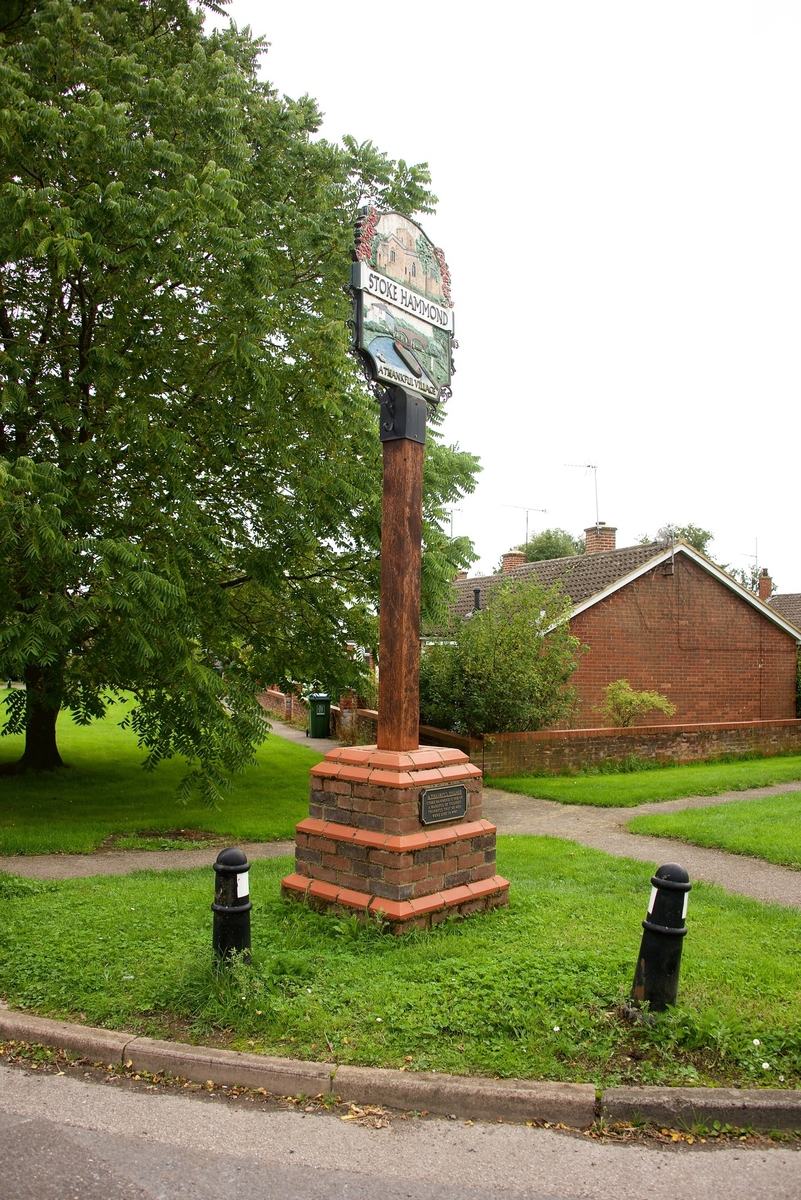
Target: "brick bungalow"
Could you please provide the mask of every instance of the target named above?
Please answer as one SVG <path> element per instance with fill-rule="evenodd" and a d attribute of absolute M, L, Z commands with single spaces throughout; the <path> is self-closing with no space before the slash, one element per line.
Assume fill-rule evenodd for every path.
<path fill-rule="evenodd" d="M 763 598 L 753 594 L 685 541 L 670 547 L 658 542 L 616 549 L 616 528 L 600 523 L 586 529 L 586 554 L 528 564 L 517 550 L 504 555 L 502 574 L 454 581 L 457 594 L 454 612 L 464 616 L 474 607 L 476 588 L 480 605 L 491 602 L 492 589 L 504 578 L 561 586 L 572 602 L 571 631 L 589 649 L 582 657 L 572 680 L 578 695 L 578 706 L 571 722 L 572 728 L 596 728 L 606 723 L 598 710 L 609 682 L 625 677 L 636 690 L 655 690 L 667 696 L 677 708 L 674 717 L 649 713 L 648 725 L 697 722 L 760 721 L 795 718 L 797 656 L 801 630 L 783 612 L 776 597 L 769 605 L 770 581 L 761 587 Z"/>
<path fill-rule="evenodd" d="M 768 587 L 767 592 L 767 602 L 774 611 L 779 613 L 784 619 L 801 630 L 801 593 L 792 593 L 771 595 Z M 762 580 L 766 577 L 766 573 L 760 576 L 760 585 L 762 585 Z"/>

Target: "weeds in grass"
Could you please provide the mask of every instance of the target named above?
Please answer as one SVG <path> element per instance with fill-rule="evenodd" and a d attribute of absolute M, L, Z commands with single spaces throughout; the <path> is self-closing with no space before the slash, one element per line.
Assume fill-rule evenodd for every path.
<path fill-rule="evenodd" d="M 747 751 L 740 753 L 728 753 L 712 756 L 702 761 L 677 763 L 674 759 L 643 758 L 632 753 L 622 757 L 609 757 L 598 763 L 584 766 L 559 768 L 551 771 L 522 771 L 517 778 L 590 778 L 601 775 L 624 774 L 679 768 L 690 768 L 762 761 L 767 759 L 790 758 L 799 758 L 797 750 L 791 749 L 769 754 L 762 751 Z"/>

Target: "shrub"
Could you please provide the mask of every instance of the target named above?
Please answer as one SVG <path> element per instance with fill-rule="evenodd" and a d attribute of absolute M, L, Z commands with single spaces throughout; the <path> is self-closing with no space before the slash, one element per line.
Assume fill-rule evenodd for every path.
<path fill-rule="evenodd" d="M 574 694 L 568 686 L 581 645 L 569 630 L 570 603 L 558 587 L 547 589 L 536 583 L 511 580 L 496 585 L 485 609 L 454 619 L 442 641 L 427 647 L 421 658 L 420 685 L 421 719 L 426 723 L 468 735 L 540 729 L 557 723 L 573 706 Z"/>
<path fill-rule="evenodd" d="M 623 727 L 632 726 L 639 717 L 650 711 L 659 711 L 671 717 L 677 708 L 664 696 L 657 692 L 645 690 L 636 692 L 625 678 L 609 683 L 605 690 L 605 701 L 595 710 L 604 714 L 613 725 Z"/>

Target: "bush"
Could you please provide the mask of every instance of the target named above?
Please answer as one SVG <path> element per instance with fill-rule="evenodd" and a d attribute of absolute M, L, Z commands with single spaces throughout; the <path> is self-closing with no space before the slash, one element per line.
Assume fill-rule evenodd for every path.
<path fill-rule="evenodd" d="M 605 715 L 613 725 L 623 727 L 632 726 L 638 717 L 650 711 L 660 711 L 669 716 L 675 713 L 676 707 L 664 696 L 654 691 L 635 691 L 626 679 L 620 679 L 609 684 L 605 690 L 605 700 L 597 710 Z"/>
<path fill-rule="evenodd" d="M 536 583 L 510 580 L 494 588 L 486 608 L 469 616 L 455 618 L 442 642 L 425 647 L 421 660 L 420 681 L 421 721 L 474 737 L 486 733 L 529 731 L 551 726 L 564 717 L 574 704 L 574 693 L 568 686 L 581 645 L 569 630 L 570 603 L 558 587 L 547 589 Z"/>

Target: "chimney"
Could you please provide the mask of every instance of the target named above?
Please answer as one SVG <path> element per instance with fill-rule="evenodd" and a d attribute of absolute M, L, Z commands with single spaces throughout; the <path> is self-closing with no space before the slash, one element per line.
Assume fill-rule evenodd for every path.
<path fill-rule="evenodd" d="M 467 571 L 459 571 L 454 577 L 453 582 L 458 582 L 467 578 Z"/>
<path fill-rule="evenodd" d="M 474 607 L 473 611 L 480 611 L 481 603 L 480 605 L 481 587 L 474 587 L 473 591 L 474 593 Z"/>
<path fill-rule="evenodd" d="M 763 568 L 758 578 L 758 594 L 761 601 L 767 602 L 773 591 L 773 584 L 767 568 Z"/>
<path fill-rule="evenodd" d="M 510 573 L 526 562 L 526 556 L 523 551 L 513 550 L 502 555 L 502 574 Z"/>
<path fill-rule="evenodd" d="M 585 533 L 586 554 L 593 554 L 616 549 L 616 527 L 607 526 L 605 522 L 600 522 L 586 528 Z"/>

